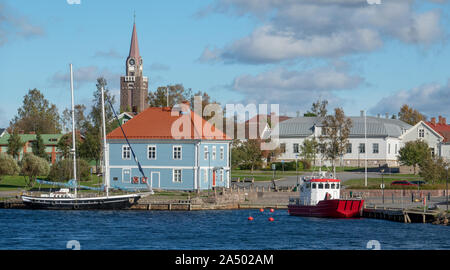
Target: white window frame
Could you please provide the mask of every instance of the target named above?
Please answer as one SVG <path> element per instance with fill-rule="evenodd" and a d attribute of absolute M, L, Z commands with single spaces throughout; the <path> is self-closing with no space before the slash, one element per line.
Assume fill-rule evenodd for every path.
<path fill-rule="evenodd" d="M 224 182 L 224 169 L 221 169 L 220 172 L 220 182 Z"/>
<path fill-rule="evenodd" d="M 418 131 L 418 138 L 424 138 L 425 136 L 425 129 L 421 128 L 419 128 Z"/>
<path fill-rule="evenodd" d="M 180 145 L 174 145 L 173 147 L 172 156 L 173 160 L 182 160 L 182 146 Z M 175 153 L 176 153 L 175 150 L 177 148 L 179 148 L 179 158 L 176 158 Z"/>
<path fill-rule="evenodd" d="M 216 146 L 212 146 L 212 160 L 216 160 Z"/>
<path fill-rule="evenodd" d="M 122 145 L 122 160 L 131 160 L 131 147 L 127 145 Z M 125 157 L 125 153 L 127 153 L 127 157 Z"/>
<path fill-rule="evenodd" d="M 147 148 L 147 159 L 150 160 L 156 160 L 157 158 L 157 146 L 155 145 L 148 145 Z M 150 158 L 150 148 L 154 148 L 154 158 Z"/>
<path fill-rule="evenodd" d="M 374 154 L 379 154 L 379 143 L 373 143 L 372 146 L 373 150 L 372 148 L 373 151 L 371 152 Z"/>
<path fill-rule="evenodd" d="M 204 146 L 204 160 L 208 160 L 209 151 L 209 147 L 208 146 Z"/>
<path fill-rule="evenodd" d="M 172 180 L 175 183 L 182 183 L 182 169 L 173 169 Z M 179 176 L 179 180 L 177 179 Z M 179 173 L 179 174 L 177 173 L 178 171 Z"/>
<path fill-rule="evenodd" d="M 220 160 L 224 160 L 224 146 L 221 146 L 220 149 Z"/>
<path fill-rule="evenodd" d="M 208 183 L 209 177 L 209 169 L 205 168 L 204 170 L 203 168 L 203 179 L 204 183 Z"/>

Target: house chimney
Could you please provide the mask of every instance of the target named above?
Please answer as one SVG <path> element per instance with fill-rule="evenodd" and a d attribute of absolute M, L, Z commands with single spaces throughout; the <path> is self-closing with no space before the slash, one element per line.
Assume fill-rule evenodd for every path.
<path fill-rule="evenodd" d="M 431 118 L 431 123 L 434 125 L 436 125 L 436 118 L 434 117 Z"/>
<path fill-rule="evenodd" d="M 444 117 L 442 117 L 442 124 L 444 125 L 448 124 L 446 122 L 446 118 Z"/>

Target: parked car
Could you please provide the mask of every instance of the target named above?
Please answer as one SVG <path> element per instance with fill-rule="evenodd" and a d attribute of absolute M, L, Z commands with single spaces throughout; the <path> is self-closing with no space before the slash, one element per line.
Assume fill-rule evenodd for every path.
<path fill-rule="evenodd" d="M 420 185 L 418 186 L 423 185 L 427 183 L 425 181 L 417 180 L 415 181 L 411 181 L 409 182 L 416 185 Z"/>
<path fill-rule="evenodd" d="M 418 185 L 411 182 L 404 180 L 398 180 L 400 181 L 395 181 L 391 182 L 391 185 L 395 185 L 410 186 L 416 186 Z"/>

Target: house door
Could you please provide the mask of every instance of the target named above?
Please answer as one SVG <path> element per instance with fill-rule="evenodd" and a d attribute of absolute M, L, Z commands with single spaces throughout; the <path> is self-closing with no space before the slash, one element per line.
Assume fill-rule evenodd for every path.
<path fill-rule="evenodd" d="M 160 188 L 160 172 L 151 172 L 151 187 L 154 188 Z"/>
<path fill-rule="evenodd" d="M 213 170 L 213 177 L 212 181 L 213 179 L 212 186 L 215 187 L 216 185 L 216 172 L 217 171 Z"/>
<path fill-rule="evenodd" d="M 131 183 L 131 170 L 129 169 L 123 169 L 122 172 L 122 182 L 125 183 Z"/>

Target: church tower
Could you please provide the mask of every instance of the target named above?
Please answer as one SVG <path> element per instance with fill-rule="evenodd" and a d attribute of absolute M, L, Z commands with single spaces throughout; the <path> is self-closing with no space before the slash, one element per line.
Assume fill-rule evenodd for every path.
<path fill-rule="evenodd" d="M 137 114 L 143 111 L 149 106 L 147 101 L 148 97 L 148 77 L 143 76 L 143 60 L 140 55 L 137 35 L 136 26 L 134 22 L 129 55 L 126 60 L 126 75 L 121 77 L 120 90 L 120 108 L 122 112 L 130 112 Z"/>

